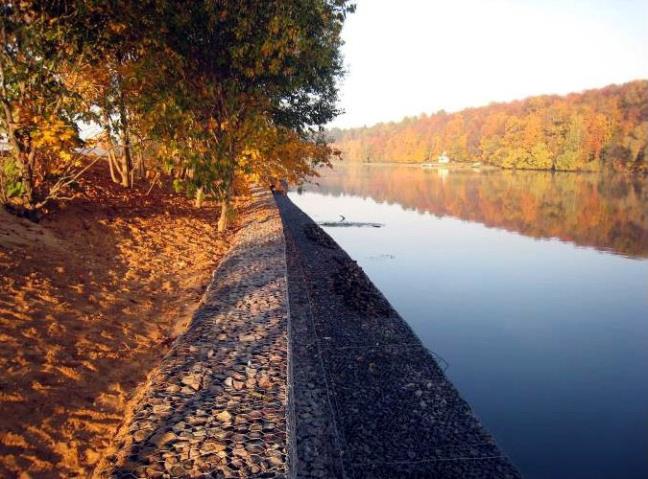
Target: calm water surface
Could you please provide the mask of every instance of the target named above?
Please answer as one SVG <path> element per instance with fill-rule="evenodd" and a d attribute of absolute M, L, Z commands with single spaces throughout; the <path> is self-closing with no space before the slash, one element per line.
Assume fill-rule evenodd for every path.
<path fill-rule="evenodd" d="M 378 165 L 344 165 L 324 174 L 317 185 L 290 194 L 292 200 L 317 221 L 332 221 L 343 215 L 350 221 L 384 223 L 384 228 L 330 227 L 325 229 L 363 268 L 430 349 L 443 357 L 449 365 L 446 372 L 500 444 L 527 478 L 648 478 L 648 182 L 613 176 L 527 172 L 425 170 L 417 167 Z"/>

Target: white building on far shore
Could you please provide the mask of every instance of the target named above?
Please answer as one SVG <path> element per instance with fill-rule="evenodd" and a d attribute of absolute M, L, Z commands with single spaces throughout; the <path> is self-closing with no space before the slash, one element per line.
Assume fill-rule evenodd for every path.
<path fill-rule="evenodd" d="M 438 157 L 438 163 L 441 164 L 446 164 L 450 163 L 450 159 L 447 155 L 445 151 Z"/>

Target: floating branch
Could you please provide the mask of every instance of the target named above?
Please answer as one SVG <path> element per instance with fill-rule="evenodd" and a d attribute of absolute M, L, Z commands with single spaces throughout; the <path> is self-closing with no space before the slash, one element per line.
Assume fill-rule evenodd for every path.
<path fill-rule="evenodd" d="M 340 221 L 329 221 L 317 223 L 321 226 L 328 227 L 372 227 L 377 228 L 384 227 L 384 224 L 379 223 L 367 222 L 352 222 L 346 221 L 346 218 L 342 215 L 340 215 Z"/>

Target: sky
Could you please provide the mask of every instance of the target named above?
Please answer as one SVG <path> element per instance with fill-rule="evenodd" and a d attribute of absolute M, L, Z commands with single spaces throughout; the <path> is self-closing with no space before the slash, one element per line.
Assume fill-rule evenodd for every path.
<path fill-rule="evenodd" d="M 343 30 L 346 77 L 340 83 L 342 115 L 330 124 L 335 127 L 356 127 L 386 121 L 398 121 L 404 117 L 445 110 L 449 112 L 499 101 L 508 101 L 541 94 L 563 94 L 648 77 L 648 0 L 357 0 L 357 11 L 348 18 Z"/>

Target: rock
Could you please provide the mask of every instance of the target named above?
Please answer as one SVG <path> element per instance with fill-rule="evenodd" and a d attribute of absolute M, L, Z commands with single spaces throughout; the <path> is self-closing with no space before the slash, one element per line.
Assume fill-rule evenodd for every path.
<path fill-rule="evenodd" d="M 149 429 L 143 429 L 137 431 L 133 434 L 133 438 L 135 442 L 141 442 L 145 440 L 149 435 L 152 431 Z"/>
<path fill-rule="evenodd" d="M 213 396 L 217 394 L 220 394 L 223 390 L 223 388 L 217 385 L 213 385 L 208 388 L 209 393 Z"/>
<path fill-rule="evenodd" d="M 177 439 L 177 435 L 172 432 L 166 432 L 162 433 L 160 432 L 151 437 L 149 440 L 150 443 L 158 447 L 161 447 L 168 443 L 173 441 Z"/>
<path fill-rule="evenodd" d="M 235 419 L 235 424 L 238 425 L 247 424 L 248 422 L 248 420 L 246 416 L 242 415 L 237 415 Z"/>
<path fill-rule="evenodd" d="M 186 449 L 178 452 L 177 456 L 180 461 L 184 461 L 189 459 L 189 449 Z"/>
<path fill-rule="evenodd" d="M 171 456 L 165 459 L 164 466 L 165 470 L 169 471 L 169 473 L 176 464 L 177 464 L 178 460 L 175 456 Z"/>
<path fill-rule="evenodd" d="M 257 382 L 259 387 L 266 389 L 270 388 L 271 384 L 271 382 L 268 375 L 263 375 L 261 376 L 260 376 Z"/>
<path fill-rule="evenodd" d="M 245 448 L 251 453 L 254 454 L 262 454 L 265 449 L 262 441 L 249 441 L 249 442 L 245 444 Z"/>
<path fill-rule="evenodd" d="M 261 432 L 263 427 L 261 423 L 254 423 L 250 425 L 249 430 L 252 432 Z"/>
<path fill-rule="evenodd" d="M 147 478 L 156 479 L 162 478 L 164 476 L 164 472 L 163 469 L 157 464 L 153 464 L 155 465 L 148 466 L 145 470 L 146 476 Z"/>
<path fill-rule="evenodd" d="M 224 410 L 216 415 L 216 418 L 220 421 L 224 422 L 228 422 L 231 421 L 232 417 L 232 416 L 228 411 Z"/>
<path fill-rule="evenodd" d="M 218 477 L 226 477 L 224 478 L 237 477 L 234 475 L 234 471 L 225 465 L 221 465 L 219 468 L 220 471 L 222 476 L 215 476 Z"/>
<path fill-rule="evenodd" d="M 164 404 L 157 404 L 152 407 L 152 412 L 155 414 L 163 414 L 170 411 L 171 409 L 172 408 L 168 405 Z"/>
<path fill-rule="evenodd" d="M 250 467 L 250 473 L 254 474 L 258 474 L 261 472 L 261 468 L 257 465 L 252 464 L 252 465 L 248 466 Z"/>
<path fill-rule="evenodd" d="M 204 474 L 198 477 L 222 477 L 220 476 L 208 475 L 208 473 L 213 473 L 213 471 L 217 470 L 218 465 L 222 462 L 221 458 L 215 455 L 204 455 L 200 457 L 198 464 L 198 472 Z"/>
<path fill-rule="evenodd" d="M 197 374 L 195 373 L 184 376 L 181 380 L 181 382 L 186 385 L 196 390 L 200 389 L 201 384 L 201 380 L 202 378 Z"/>
<path fill-rule="evenodd" d="M 186 423 L 183 421 L 181 421 L 177 423 L 172 427 L 172 431 L 179 432 L 185 429 L 186 427 Z"/>
<path fill-rule="evenodd" d="M 183 466 L 182 466 L 178 464 L 173 466 L 172 467 L 169 472 L 172 476 L 177 477 L 186 477 L 186 471 Z"/>
<path fill-rule="evenodd" d="M 175 442 L 170 446 L 173 447 L 175 451 L 181 452 L 186 450 L 189 446 L 189 443 L 182 440 L 182 442 L 180 442 L 180 440 Z"/>
<path fill-rule="evenodd" d="M 201 445 L 200 450 L 202 453 L 217 452 L 225 450 L 227 446 L 225 443 L 212 439 L 208 439 Z"/>
<path fill-rule="evenodd" d="M 186 459 L 194 459 L 200 456 L 200 450 L 194 447 L 193 447 L 187 452 L 187 456 Z"/>
<path fill-rule="evenodd" d="M 244 448 L 239 446 L 239 447 L 234 448 L 232 452 L 234 454 L 232 455 L 238 456 L 242 458 L 245 458 L 249 456 L 249 452 Z"/>
<path fill-rule="evenodd" d="M 195 426 L 202 425 L 203 425 L 207 422 L 207 418 L 202 416 L 198 417 L 194 416 L 192 416 L 187 419 L 188 423 Z"/>

